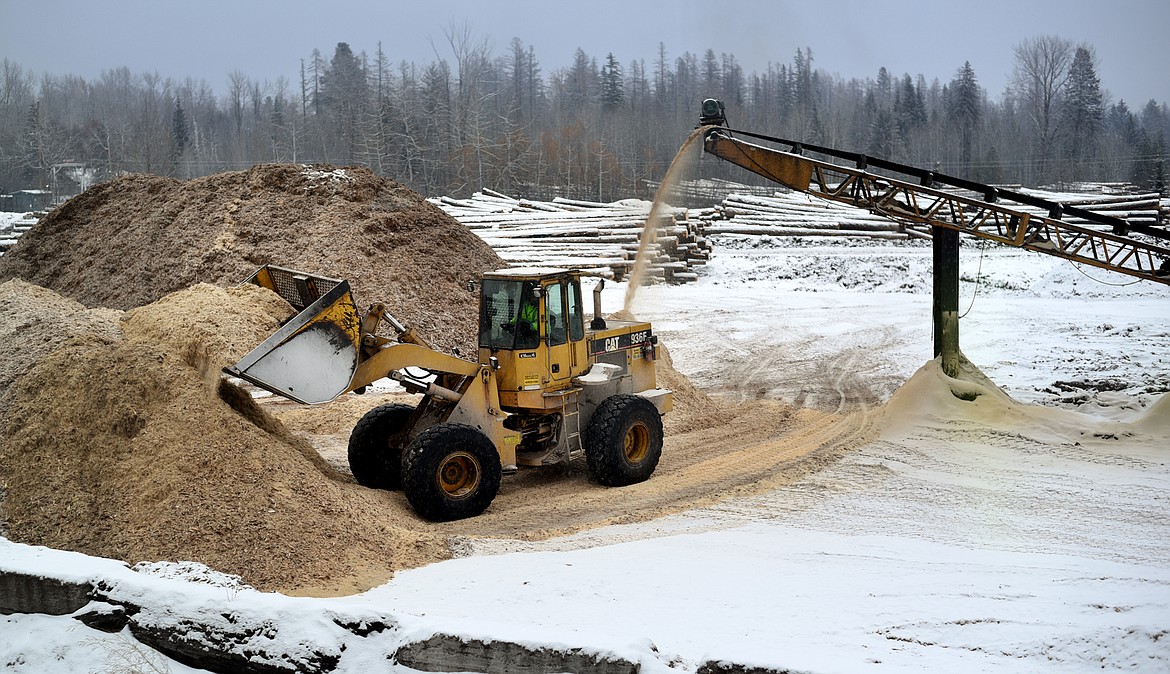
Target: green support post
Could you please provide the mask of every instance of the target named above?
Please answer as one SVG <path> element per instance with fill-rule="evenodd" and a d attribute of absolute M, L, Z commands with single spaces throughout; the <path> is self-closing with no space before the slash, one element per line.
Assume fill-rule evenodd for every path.
<path fill-rule="evenodd" d="M 933 251 L 933 319 L 934 357 L 941 357 L 943 370 L 948 376 L 957 377 L 959 366 L 959 324 L 958 307 L 959 285 L 959 231 L 935 225 L 932 229 Z"/>

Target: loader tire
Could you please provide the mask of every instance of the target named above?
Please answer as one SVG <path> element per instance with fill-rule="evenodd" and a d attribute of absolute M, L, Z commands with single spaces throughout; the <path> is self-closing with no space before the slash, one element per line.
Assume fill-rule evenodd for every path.
<path fill-rule="evenodd" d="M 396 490 L 401 486 L 401 472 L 403 444 L 401 434 L 406 428 L 414 409 L 411 405 L 392 403 L 376 407 L 365 414 L 355 426 L 351 433 L 348 444 L 348 461 L 350 469 L 358 483 L 369 488 Z"/>
<path fill-rule="evenodd" d="M 660 415 L 652 402 L 637 395 L 619 394 L 605 399 L 593 414 L 585 432 L 585 451 L 588 468 L 594 480 L 605 486 L 624 486 L 644 481 L 652 475 L 660 459 L 663 440 L 663 429 Z"/>
<path fill-rule="evenodd" d="M 436 424 L 419 434 L 404 453 L 402 460 L 403 491 L 416 512 L 424 518 L 433 521 L 447 521 L 473 517 L 483 512 L 491 503 L 498 491 L 502 475 L 502 468 L 498 452 L 491 441 L 477 429 L 468 425 L 448 422 Z"/>

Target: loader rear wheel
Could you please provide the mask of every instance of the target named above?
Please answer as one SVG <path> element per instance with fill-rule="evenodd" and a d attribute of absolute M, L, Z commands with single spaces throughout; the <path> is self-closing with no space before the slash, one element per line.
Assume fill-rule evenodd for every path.
<path fill-rule="evenodd" d="M 624 486 L 644 481 L 652 475 L 661 457 L 663 437 L 661 417 L 653 403 L 637 395 L 619 394 L 605 399 L 594 413 L 586 429 L 585 438 L 586 459 L 591 474 L 598 483 L 608 486 Z"/>
<path fill-rule="evenodd" d="M 348 460 L 351 471 L 359 484 L 371 488 L 395 490 L 401 486 L 402 451 L 405 444 L 403 434 L 415 409 L 409 405 L 393 403 L 376 407 L 365 414 L 355 426 L 350 436 L 348 446 Z"/>
<path fill-rule="evenodd" d="M 483 512 L 491 503 L 499 489 L 502 473 L 499 456 L 492 442 L 482 433 L 472 426 L 456 423 L 439 423 L 420 433 L 407 449 L 402 458 L 402 480 L 404 492 L 415 511 L 423 518 L 434 521 L 447 521 L 473 517 Z"/>

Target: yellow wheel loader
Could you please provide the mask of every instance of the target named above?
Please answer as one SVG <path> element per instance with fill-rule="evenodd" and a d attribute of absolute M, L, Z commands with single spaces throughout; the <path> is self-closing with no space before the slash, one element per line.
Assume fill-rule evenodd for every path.
<path fill-rule="evenodd" d="M 661 417 L 672 408 L 671 391 L 657 387 L 654 366 L 657 341 L 648 322 L 603 320 L 600 309 L 601 279 L 594 290 L 594 317 L 587 322 L 578 270 L 508 269 L 485 274 L 480 282 L 478 358 L 475 362 L 437 351 L 376 303 L 363 314 L 356 308 L 348 282 L 269 265 L 258 269 L 248 281 L 275 291 L 300 312 L 225 373 L 306 405 L 327 402 L 346 392 L 362 393 L 369 384 L 388 377 L 422 398 L 416 405 L 388 404 L 374 408 L 356 424 L 349 439 L 348 460 L 355 479 L 364 486 L 392 490 L 401 488 L 418 515 L 436 522 L 471 517 L 482 513 L 494 499 L 502 477 L 523 467 L 562 464 L 583 454 L 592 478 L 606 486 L 622 486 L 648 480 L 660 459 L 663 435 Z M 383 320 L 398 334 L 392 339 L 376 334 Z"/>

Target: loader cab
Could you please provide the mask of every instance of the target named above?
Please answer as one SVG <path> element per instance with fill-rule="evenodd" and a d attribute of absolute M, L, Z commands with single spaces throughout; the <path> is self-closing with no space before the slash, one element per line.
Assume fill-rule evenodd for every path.
<path fill-rule="evenodd" d="M 481 286 L 479 334 L 479 361 L 487 365 L 494 357 L 499 365 L 498 376 L 501 406 L 530 409 L 545 409 L 550 403 L 545 393 L 571 388 L 571 378 L 581 374 L 588 368 L 585 335 L 584 305 L 579 273 L 566 270 L 522 269 L 503 270 L 484 274 Z"/>

